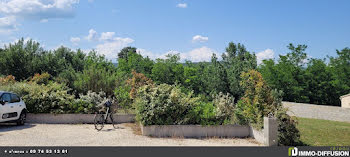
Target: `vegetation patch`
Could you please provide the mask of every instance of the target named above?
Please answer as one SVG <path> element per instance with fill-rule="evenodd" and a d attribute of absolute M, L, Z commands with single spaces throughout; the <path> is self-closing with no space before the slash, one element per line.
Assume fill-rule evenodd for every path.
<path fill-rule="evenodd" d="M 260 73 L 254 70 L 250 70 L 249 72 L 243 72 L 241 76 L 242 77 L 241 86 L 245 89 L 245 93 L 237 104 L 234 103 L 234 99 L 229 94 L 225 95 L 221 94 L 217 95 L 212 102 L 205 102 L 199 97 L 195 97 L 192 92 L 188 93 L 184 93 L 178 86 L 165 84 L 155 85 L 147 85 L 143 86 L 138 90 L 134 104 L 136 107 L 137 120 L 143 125 L 188 125 L 192 124 L 211 125 L 239 124 L 244 125 L 250 125 L 259 130 L 263 128 L 263 117 L 269 116 L 270 114 L 276 116 L 278 120 L 278 139 L 280 145 L 297 145 L 299 142 L 299 132 L 296 127 L 296 120 L 286 114 L 286 111 L 281 104 L 281 98 L 279 93 L 270 89 L 264 81 Z"/>
<path fill-rule="evenodd" d="M 180 54 L 169 54 L 164 57 L 153 60 L 138 53 L 136 47 L 125 47 L 115 56 L 118 62 L 117 66 L 94 50 L 85 53 L 79 49 L 73 50 L 63 46 L 53 50 L 44 50 L 37 41 L 30 40 L 26 41 L 22 40 L 6 45 L 0 49 L 0 90 L 12 91 L 20 95 L 26 103 L 30 112 L 35 113 L 93 113 L 97 111 L 97 105 L 108 98 L 113 100 L 125 112 L 136 112 L 138 120 L 145 125 L 192 124 L 208 125 L 247 124 L 259 129 L 263 128 L 263 117 L 273 115 L 278 118 L 279 126 L 279 145 L 298 145 L 300 137 L 296 119 L 287 115 L 281 104 L 281 100 L 310 103 L 339 105 L 339 96 L 350 93 L 350 48 L 345 48 L 337 52 L 337 57 L 328 57 L 329 61 L 317 59 L 307 58 L 306 45 L 288 45 L 289 52 L 284 55 L 280 55 L 276 62 L 274 59 L 265 60 L 258 66 L 255 53 L 249 52 L 243 44 L 230 42 L 220 58 L 215 54 L 212 55 L 211 61 L 195 63 L 190 61 L 180 62 Z"/>
<path fill-rule="evenodd" d="M 316 119 L 304 118 L 298 118 L 298 123 L 297 127 L 300 131 L 300 139 L 305 145 L 316 146 L 349 146 L 350 144 L 350 123 L 344 122 L 333 121 Z"/>

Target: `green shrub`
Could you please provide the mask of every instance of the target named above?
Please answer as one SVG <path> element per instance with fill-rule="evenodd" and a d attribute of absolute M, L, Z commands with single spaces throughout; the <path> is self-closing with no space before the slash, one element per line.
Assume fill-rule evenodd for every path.
<path fill-rule="evenodd" d="M 93 113 L 98 110 L 97 105 L 101 103 L 106 100 L 106 94 L 102 91 L 98 93 L 90 91 L 85 95 L 81 94 L 80 93 L 79 98 L 75 98 L 74 95 L 70 95 L 69 92 L 70 89 L 63 84 L 53 82 L 49 82 L 47 85 L 43 84 L 38 84 L 34 82 L 18 82 L 14 83 L 0 86 L 0 90 L 9 91 L 16 93 L 21 96 L 25 103 L 29 112 L 34 113 Z"/>
<path fill-rule="evenodd" d="M 72 103 L 74 99 L 73 95 L 68 94 L 69 89 L 65 85 L 52 82 L 46 85 L 42 84 L 42 85 L 32 82 L 33 83 L 23 82 L 18 82 L 0 87 L 0 90 L 11 91 L 20 95 L 26 104 L 28 111 L 34 113 L 66 113 L 69 109 L 69 107 Z"/>
<path fill-rule="evenodd" d="M 220 119 L 217 119 L 217 112 L 216 114 L 217 109 L 215 105 L 213 103 L 209 102 L 210 103 L 200 102 L 199 105 L 195 106 L 194 111 L 194 117 L 193 115 L 194 120 L 192 122 L 193 124 L 208 125 L 218 125 L 222 124 L 222 120 L 221 122 Z"/>
<path fill-rule="evenodd" d="M 82 100 L 83 99 L 75 99 L 70 106 L 70 110 L 67 112 L 72 113 L 94 113 L 96 111 L 95 106 L 95 105 L 90 102 Z"/>
<path fill-rule="evenodd" d="M 137 73 L 134 69 L 132 72 L 132 78 L 126 80 L 126 84 L 131 88 L 130 90 L 130 94 L 129 94 L 131 99 L 133 100 L 136 96 L 137 94 L 137 90 L 141 87 L 145 85 L 153 85 L 153 81 L 145 76 L 145 75 L 141 73 Z"/>
<path fill-rule="evenodd" d="M 240 125 L 247 125 L 248 123 L 247 118 L 246 118 L 244 113 L 245 111 L 245 107 L 247 106 L 245 101 L 242 99 L 240 99 L 236 104 L 236 109 L 235 107 L 234 113 L 232 118 L 234 122 Z"/>
<path fill-rule="evenodd" d="M 260 73 L 254 70 L 250 70 L 250 71 L 241 75 L 242 79 L 241 85 L 245 88 L 245 94 L 237 104 L 234 114 L 234 119 L 240 124 L 248 124 L 258 129 L 263 129 L 263 117 L 273 114 L 278 120 L 278 141 L 280 145 L 297 145 L 300 141 L 300 136 L 299 131 L 296 127 L 296 120 L 289 116 L 286 111 L 283 107 L 281 102 L 282 100 L 282 92 L 275 90 L 271 90 L 265 82 L 262 77 Z"/>
<path fill-rule="evenodd" d="M 170 125 L 191 124 L 196 123 L 196 117 L 194 109 L 199 103 L 199 98 L 192 97 L 192 94 L 188 94 L 182 93 L 179 87 L 172 85 L 163 84 L 153 87 L 148 85 L 141 87 L 138 92 L 135 103 L 137 116 L 137 120 L 141 122 L 144 125 Z"/>
<path fill-rule="evenodd" d="M 130 97 L 130 93 L 129 93 L 131 89 L 131 87 L 125 84 L 126 85 L 119 86 L 114 90 L 114 94 L 117 102 L 119 106 L 125 110 L 129 109 L 133 106 L 131 106 L 132 102 L 132 99 Z"/>
<path fill-rule="evenodd" d="M 245 125 L 248 124 L 252 126 L 258 130 L 261 130 L 263 127 L 263 119 L 264 115 L 263 111 L 263 107 L 256 103 L 252 103 L 249 99 L 243 97 L 237 102 L 236 109 L 234 113 L 234 118 L 235 122 L 241 125 Z"/>
<path fill-rule="evenodd" d="M 102 91 L 98 92 L 98 93 L 96 92 L 88 91 L 86 95 L 81 94 L 79 95 L 80 99 L 84 101 L 89 102 L 92 104 L 97 105 L 103 102 L 107 99 L 106 93 Z"/>
<path fill-rule="evenodd" d="M 27 88 L 26 87 L 26 83 L 16 82 L 11 82 L 13 83 L 8 83 L 0 84 L 0 90 L 4 91 L 8 91 L 13 92 L 21 96 L 25 95 L 24 94 L 22 94 L 26 92 L 21 89 Z"/>
<path fill-rule="evenodd" d="M 68 87 L 73 89 L 72 93 L 73 92 L 77 91 L 76 90 L 75 88 L 74 90 L 74 83 L 77 79 L 77 71 L 76 71 L 71 67 L 69 67 L 65 69 L 61 72 L 54 78 L 54 81 L 59 83 L 66 84 Z"/>
<path fill-rule="evenodd" d="M 0 77 L 0 85 L 2 85 L 11 84 L 16 82 L 15 79 L 15 77 L 11 75 L 7 75 L 9 76 L 4 77 L 6 76 Z"/>
<path fill-rule="evenodd" d="M 98 111 L 98 105 L 100 104 L 107 99 L 106 96 L 106 94 L 102 91 L 101 91 L 98 93 L 90 91 L 88 91 L 86 95 L 80 94 L 79 97 L 80 97 L 79 99 L 75 99 L 70 107 L 70 108 L 69 112 L 76 113 L 94 113 Z"/>
<path fill-rule="evenodd" d="M 240 84 L 245 90 L 244 96 L 241 99 L 238 106 L 238 111 L 235 117 L 238 118 L 245 118 L 243 119 L 236 119 L 240 122 L 247 122 L 251 125 L 257 129 L 263 129 L 263 117 L 268 116 L 269 113 L 274 114 L 279 106 L 281 106 L 281 102 L 276 98 L 274 94 L 270 88 L 263 79 L 261 74 L 255 70 L 251 70 L 248 72 L 244 72 L 240 75 L 242 80 Z"/>
<path fill-rule="evenodd" d="M 89 90 L 96 92 L 103 91 L 109 95 L 113 95 L 113 92 L 116 86 L 116 80 L 117 80 L 114 69 L 112 68 L 106 68 L 102 66 L 97 64 L 93 64 L 93 65 L 86 66 L 82 72 L 76 73 L 76 80 L 74 80 L 73 86 L 75 90 L 79 93 L 83 93 L 86 94 Z"/>
<path fill-rule="evenodd" d="M 299 145 L 301 144 L 300 137 L 300 133 L 298 129 L 296 128 L 297 122 L 296 118 L 294 117 L 289 116 L 286 112 L 287 112 L 287 110 L 282 108 L 276 112 L 276 116 L 278 120 L 278 141 L 279 145 L 290 146 L 294 146 Z"/>
<path fill-rule="evenodd" d="M 172 125 L 189 124 L 212 125 L 219 125 L 224 123 L 228 123 L 229 119 L 229 114 L 233 112 L 233 99 L 228 95 L 222 95 L 217 96 L 215 101 L 211 102 L 202 101 L 200 97 L 193 97 L 191 92 L 187 93 L 182 92 L 180 86 L 174 85 L 161 84 L 157 86 L 147 85 L 140 88 L 134 103 L 136 107 L 137 119 L 144 125 Z M 216 102 L 220 107 L 220 109 L 213 103 Z"/>
<path fill-rule="evenodd" d="M 64 85 L 55 83 L 51 83 L 46 86 L 44 85 L 38 85 L 34 83 L 35 84 L 31 84 L 31 88 L 27 91 L 28 93 L 29 94 L 23 96 L 23 98 L 27 105 L 27 107 L 30 112 L 37 113 L 66 113 L 69 109 L 70 104 L 72 103 L 74 99 L 73 95 L 68 94 L 69 89 L 67 89 Z"/>
<path fill-rule="evenodd" d="M 48 84 L 49 80 L 51 76 L 50 74 L 46 72 L 46 73 L 39 74 L 37 73 L 29 80 L 32 82 L 34 82 L 38 84 Z"/>
<path fill-rule="evenodd" d="M 216 116 L 219 120 L 228 122 L 231 121 L 231 118 L 234 112 L 235 105 L 234 102 L 234 97 L 232 97 L 228 92 L 226 95 L 221 92 L 218 95 L 214 96 L 213 103 L 216 107 Z"/>

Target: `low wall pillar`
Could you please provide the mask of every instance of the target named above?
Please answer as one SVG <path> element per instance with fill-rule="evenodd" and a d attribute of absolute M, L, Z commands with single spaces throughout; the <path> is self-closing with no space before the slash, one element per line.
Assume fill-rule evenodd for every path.
<path fill-rule="evenodd" d="M 277 146 L 278 142 L 278 127 L 277 118 L 273 117 L 272 118 L 268 117 L 264 117 L 264 131 L 265 141 L 265 145 L 270 146 Z"/>

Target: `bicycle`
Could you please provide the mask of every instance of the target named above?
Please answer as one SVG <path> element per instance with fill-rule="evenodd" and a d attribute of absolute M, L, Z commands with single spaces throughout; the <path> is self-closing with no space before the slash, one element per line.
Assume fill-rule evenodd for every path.
<path fill-rule="evenodd" d="M 103 129 L 105 122 L 107 125 L 107 120 L 109 116 L 111 122 L 114 129 L 115 129 L 119 128 L 116 126 L 116 122 L 114 120 L 113 114 L 110 108 L 112 104 L 110 101 L 108 101 L 103 104 L 106 108 L 106 112 L 105 113 L 102 111 L 96 112 L 94 118 L 94 123 L 95 129 L 99 131 Z"/>

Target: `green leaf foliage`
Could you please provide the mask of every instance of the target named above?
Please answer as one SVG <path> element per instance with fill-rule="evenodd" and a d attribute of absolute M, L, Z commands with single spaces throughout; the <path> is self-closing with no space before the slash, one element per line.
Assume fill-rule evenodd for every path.
<path fill-rule="evenodd" d="M 192 94 L 182 93 L 180 89 L 173 85 L 161 84 L 161 85 L 154 87 L 148 85 L 141 87 L 138 91 L 138 95 L 135 102 L 137 118 L 143 125 L 172 125 L 189 124 L 193 124 L 196 118 L 192 118 L 195 116 L 194 108 L 199 104 L 199 98 L 193 97 Z"/>
<path fill-rule="evenodd" d="M 338 57 L 329 57 L 329 62 L 325 59 L 321 59 L 307 58 L 305 51 L 307 47 L 306 45 L 296 45 L 290 44 L 288 47 L 290 52 L 285 55 L 280 55 L 277 63 L 273 59 L 268 60 L 264 60 L 262 65 L 259 66 L 259 70 L 268 84 L 273 88 L 284 91 L 283 100 L 285 101 L 311 103 L 314 104 L 339 106 L 340 102 L 339 97 L 349 93 L 350 91 L 350 49 L 346 48 L 341 51 L 337 50 Z"/>
<path fill-rule="evenodd" d="M 227 46 L 226 51 L 227 52 L 222 55 L 223 61 L 223 66 L 224 64 L 226 70 L 230 93 L 234 96 L 237 101 L 242 95 L 244 90 L 243 89 L 240 85 L 241 78 L 240 76 L 242 72 L 246 72 L 250 70 L 251 69 L 256 69 L 257 65 L 256 56 L 247 51 L 244 45 L 239 43 L 237 44 L 230 42 L 228 48 Z"/>

